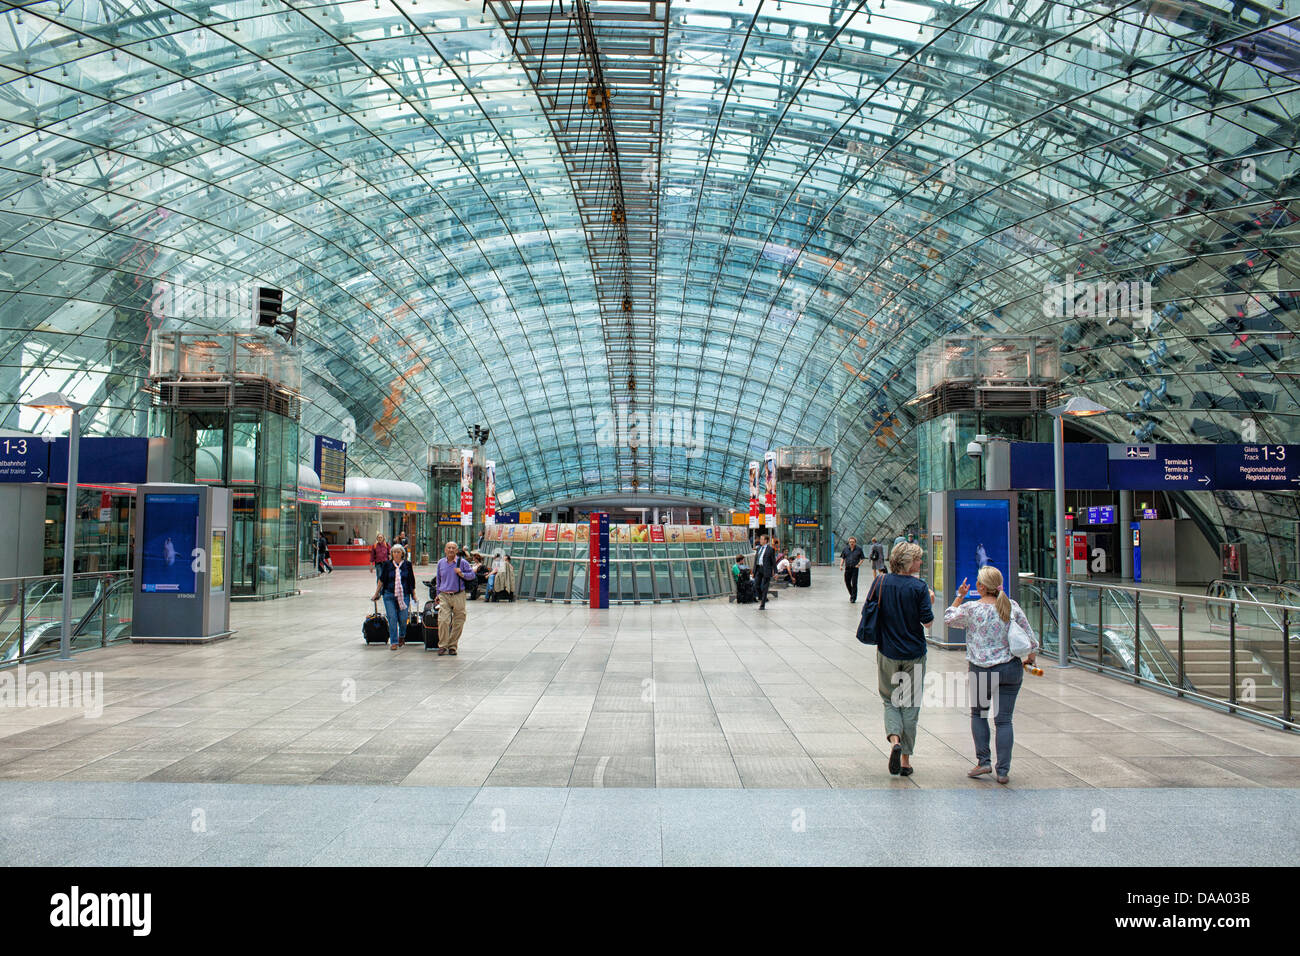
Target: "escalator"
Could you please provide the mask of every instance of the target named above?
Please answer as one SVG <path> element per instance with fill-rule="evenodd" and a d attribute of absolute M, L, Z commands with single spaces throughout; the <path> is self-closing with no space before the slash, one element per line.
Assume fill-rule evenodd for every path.
<path fill-rule="evenodd" d="M 1148 613 L 1128 590 L 1076 587 L 1069 588 L 1070 618 L 1070 660 L 1102 666 L 1167 686 L 1192 691 L 1197 690 L 1185 674 L 1180 679 L 1178 663 L 1161 632 L 1169 627 L 1160 617 L 1162 609 L 1157 605 Z M 1058 653 L 1058 622 L 1055 581 L 1022 577 L 1020 584 L 1022 607 L 1037 631 L 1045 655 L 1053 656 Z"/>
<path fill-rule="evenodd" d="M 27 594 L 24 620 L 16 621 L 0 639 L 0 666 L 17 661 L 21 655 L 26 660 L 56 652 L 60 644 L 62 628 L 62 581 L 58 579 L 37 582 Z M 133 575 L 128 574 L 114 579 L 98 578 L 85 610 L 74 621 L 71 633 L 72 650 L 96 647 L 130 637 Z M 19 641 L 20 630 L 24 639 Z"/>

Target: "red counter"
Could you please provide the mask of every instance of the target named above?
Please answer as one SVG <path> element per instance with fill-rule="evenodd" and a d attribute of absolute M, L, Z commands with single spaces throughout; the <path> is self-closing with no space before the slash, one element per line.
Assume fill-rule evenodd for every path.
<path fill-rule="evenodd" d="M 368 567 L 371 562 L 371 545 L 329 545 L 331 561 L 336 568 L 345 567 Z"/>

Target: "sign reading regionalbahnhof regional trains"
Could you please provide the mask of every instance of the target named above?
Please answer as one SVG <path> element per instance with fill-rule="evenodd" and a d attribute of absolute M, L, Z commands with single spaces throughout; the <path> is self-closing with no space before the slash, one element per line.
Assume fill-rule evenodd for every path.
<path fill-rule="evenodd" d="M 1220 487 L 1247 490 L 1254 488 L 1300 488 L 1300 446 L 1275 444 L 1270 445 L 1241 445 L 1219 446 L 1217 476 Z"/>
<path fill-rule="evenodd" d="M 1231 490 L 1235 491 L 1300 490 L 1300 445 L 1272 444 L 1135 444 L 1066 443 L 1067 488 L 1099 490 Z M 1051 490 L 1054 484 L 1050 443 L 1010 443 L 1011 486 L 1023 490 Z"/>
<path fill-rule="evenodd" d="M 1111 444 L 1107 446 L 1109 482 L 1112 489 L 1273 490 L 1300 487 L 1300 446 L 1277 444 L 1268 445 L 1188 444 Z"/>
<path fill-rule="evenodd" d="M 346 443 L 340 440 L 318 435 L 315 439 L 315 468 L 319 477 L 321 491 L 339 494 L 346 493 Z"/>

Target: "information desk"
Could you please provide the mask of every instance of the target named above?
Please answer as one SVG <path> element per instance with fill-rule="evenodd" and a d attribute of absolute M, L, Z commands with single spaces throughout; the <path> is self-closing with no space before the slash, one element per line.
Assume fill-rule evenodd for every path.
<path fill-rule="evenodd" d="M 329 546 L 330 559 L 335 568 L 348 567 L 365 567 L 371 564 L 371 545 L 349 545 L 337 544 Z"/>
<path fill-rule="evenodd" d="M 688 525 L 619 525 L 610 527 L 609 598 L 611 604 L 659 603 L 729 596 L 734 589 L 730 568 L 738 554 L 751 555 L 747 528 Z M 517 599 L 587 604 L 590 560 L 589 526 L 583 523 L 497 525 L 488 527 L 481 551 L 489 559 L 498 552 L 511 556 L 516 578 Z"/>

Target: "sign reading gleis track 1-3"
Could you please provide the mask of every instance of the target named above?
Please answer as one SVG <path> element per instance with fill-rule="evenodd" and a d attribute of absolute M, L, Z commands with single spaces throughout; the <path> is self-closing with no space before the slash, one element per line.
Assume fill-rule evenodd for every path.
<path fill-rule="evenodd" d="M 1112 489 L 1269 490 L 1300 488 L 1300 446 L 1279 444 L 1222 445 L 1200 444 L 1109 444 L 1108 449 L 1109 484 Z"/>

